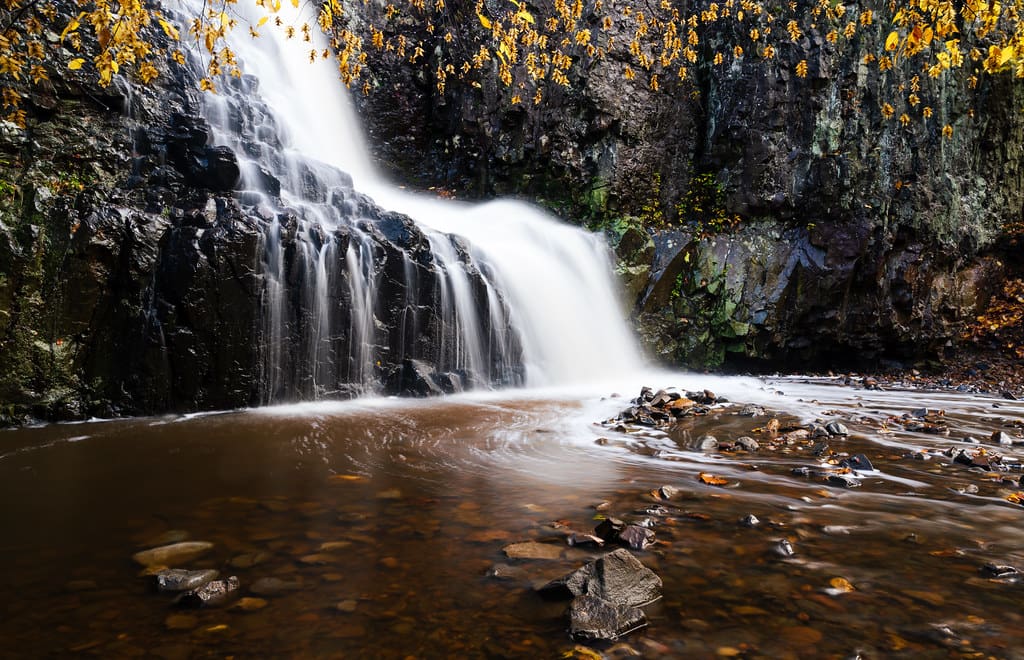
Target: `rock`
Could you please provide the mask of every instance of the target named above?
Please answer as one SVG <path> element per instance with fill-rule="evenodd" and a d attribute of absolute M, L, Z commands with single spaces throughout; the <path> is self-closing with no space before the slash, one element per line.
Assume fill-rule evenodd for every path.
<path fill-rule="evenodd" d="M 179 592 L 197 589 L 218 577 L 219 571 L 212 569 L 203 570 L 165 569 L 150 577 L 150 585 L 157 592 Z"/>
<path fill-rule="evenodd" d="M 760 448 L 759 443 L 754 439 L 748 436 L 742 436 L 736 439 L 735 444 L 743 450 L 749 452 L 757 452 Z"/>
<path fill-rule="evenodd" d="M 570 626 L 569 631 L 573 639 L 581 641 L 612 640 L 646 625 L 646 618 L 642 610 L 637 607 L 613 604 L 601 598 L 590 595 L 581 595 L 574 598 L 569 607 Z"/>
<path fill-rule="evenodd" d="M 232 576 L 225 579 L 208 582 L 201 587 L 181 594 L 175 601 L 177 605 L 186 608 L 215 607 L 223 605 L 237 596 L 240 584 L 238 577 Z"/>
<path fill-rule="evenodd" d="M 817 439 L 830 437 L 830 434 L 827 429 L 823 426 L 819 424 L 812 424 L 809 430 L 811 439 Z"/>
<path fill-rule="evenodd" d="M 873 471 L 874 469 L 869 459 L 863 454 L 858 454 L 854 456 L 844 459 L 840 463 L 841 467 L 849 468 L 854 470 L 867 471 Z"/>
<path fill-rule="evenodd" d="M 550 582 L 539 589 L 540 594 L 548 598 L 563 599 L 586 594 L 600 598 L 614 605 L 638 607 L 654 601 L 661 597 L 662 581 L 656 574 L 641 563 L 627 549 L 619 549 L 585 565 L 573 572 Z"/>
<path fill-rule="evenodd" d="M 607 542 L 616 542 L 621 531 L 626 527 L 626 523 L 619 519 L 612 517 L 607 517 L 595 527 L 595 534 Z"/>
<path fill-rule="evenodd" d="M 356 600 L 352 599 L 348 599 L 340 601 L 336 604 L 335 609 L 340 612 L 345 613 L 351 613 L 356 611 L 358 604 Z"/>
<path fill-rule="evenodd" d="M 276 595 L 284 592 L 300 590 L 303 586 L 301 582 L 295 581 L 289 581 L 274 577 L 265 577 L 256 580 L 248 590 L 254 594 L 261 595 Z"/>
<path fill-rule="evenodd" d="M 846 474 L 830 474 L 827 478 L 827 483 L 832 486 L 847 488 L 855 488 L 861 486 L 861 482 L 853 476 Z"/>
<path fill-rule="evenodd" d="M 270 552 L 254 552 L 236 556 L 229 561 L 229 566 L 238 569 L 246 569 L 265 562 L 273 556 Z"/>
<path fill-rule="evenodd" d="M 668 485 L 663 485 L 654 492 L 655 496 L 663 500 L 670 500 L 678 496 L 681 491 L 676 487 Z"/>
<path fill-rule="evenodd" d="M 767 414 L 766 410 L 760 406 L 752 404 L 744 405 L 737 414 L 746 417 L 756 417 L 763 416 Z"/>
<path fill-rule="evenodd" d="M 532 542 L 524 542 L 507 545 L 503 548 L 503 552 L 511 559 L 529 559 L 546 560 L 559 559 L 563 551 L 561 547 L 552 544 Z"/>
<path fill-rule="evenodd" d="M 260 610 L 266 607 L 268 603 L 265 599 L 253 597 L 243 597 L 231 605 L 230 610 L 236 611 L 251 612 Z"/>
<path fill-rule="evenodd" d="M 1019 581 L 1021 578 L 1021 571 L 1014 566 L 1006 565 L 1001 565 L 993 563 L 986 563 L 980 570 L 986 577 L 1003 581 Z"/>
<path fill-rule="evenodd" d="M 762 522 L 753 514 L 749 514 L 742 518 L 740 522 L 741 526 L 752 528 L 757 526 Z"/>
<path fill-rule="evenodd" d="M 700 451 L 713 451 L 718 449 L 719 443 L 715 437 L 709 434 L 704 434 L 698 437 L 694 445 L 695 450 Z"/>
<path fill-rule="evenodd" d="M 790 541 L 786 539 L 782 539 L 775 544 L 773 548 L 774 553 L 782 557 L 786 558 L 794 556 L 796 552 L 794 547 Z"/>
<path fill-rule="evenodd" d="M 203 542 L 181 542 L 142 551 L 134 554 L 132 558 L 141 565 L 146 567 L 160 565 L 171 567 L 191 561 L 209 552 L 213 547 L 213 543 Z"/>
<path fill-rule="evenodd" d="M 1006 445 L 1006 446 L 1014 444 L 1014 439 L 1007 433 L 1003 431 L 995 431 L 991 436 L 991 442 L 1002 445 Z"/>
<path fill-rule="evenodd" d="M 618 542 L 634 550 L 643 550 L 655 543 L 655 532 L 648 528 L 637 525 L 629 525 L 619 532 L 618 538 Z"/>
<path fill-rule="evenodd" d="M 199 621 L 197 617 L 193 615 L 183 614 L 172 614 L 165 618 L 165 627 L 170 630 L 191 630 L 198 626 Z"/>
<path fill-rule="evenodd" d="M 825 425 L 826 431 L 832 436 L 849 436 L 849 430 L 843 423 L 836 421 L 832 421 Z"/>

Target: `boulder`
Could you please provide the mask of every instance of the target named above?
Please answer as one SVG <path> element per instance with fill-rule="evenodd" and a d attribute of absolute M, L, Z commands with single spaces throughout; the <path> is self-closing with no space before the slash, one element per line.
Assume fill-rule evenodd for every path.
<path fill-rule="evenodd" d="M 615 606 L 640 607 L 661 598 L 662 582 L 659 576 L 645 566 L 626 549 L 618 549 L 581 567 L 575 571 L 548 583 L 538 590 L 542 596 L 554 599 L 564 599 L 584 595 L 597 597 Z"/>

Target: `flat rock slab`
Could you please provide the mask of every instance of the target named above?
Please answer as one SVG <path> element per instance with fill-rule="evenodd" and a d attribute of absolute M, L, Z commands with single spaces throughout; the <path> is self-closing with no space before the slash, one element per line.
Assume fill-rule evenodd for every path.
<path fill-rule="evenodd" d="M 580 641 L 597 640 L 613 640 L 646 625 L 646 616 L 640 608 L 622 605 L 615 605 L 601 598 L 589 595 L 582 595 L 574 598 L 569 608 L 570 626 L 570 633 L 573 638 Z"/>
<path fill-rule="evenodd" d="M 175 543 L 138 552 L 132 556 L 133 560 L 145 567 L 156 566 L 162 566 L 171 567 L 191 561 L 207 553 L 214 547 L 212 543 L 199 541 Z"/>
<path fill-rule="evenodd" d="M 662 581 L 660 577 L 644 565 L 626 549 L 619 549 L 607 555 L 591 562 L 571 573 L 546 584 L 539 591 L 545 597 L 562 599 L 586 595 L 595 596 L 615 606 L 637 607 L 653 602 L 661 597 Z"/>
<path fill-rule="evenodd" d="M 558 559 L 562 557 L 563 547 L 550 544 L 540 543 L 534 542 L 525 542 L 508 545 L 502 549 L 510 559 L 536 559 L 547 560 Z"/>

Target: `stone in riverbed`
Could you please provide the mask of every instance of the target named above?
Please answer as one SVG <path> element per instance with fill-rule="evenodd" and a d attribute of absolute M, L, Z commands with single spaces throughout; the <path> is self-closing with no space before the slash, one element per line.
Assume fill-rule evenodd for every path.
<path fill-rule="evenodd" d="M 212 569 L 203 570 L 165 569 L 150 577 L 149 582 L 151 587 L 157 592 L 179 592 L 197 589 L 218 577 L 219 571 Z"/>
<path fill-rule="evenodd" d="M 561 547 L 550 544 L 531 542 L 525 542 L 507 545 L 502 549 L 508 557 L 512 559 L 539 559 L 544 560 L 559 559 L 563 551 Z"/>
<path fill-rule="evenodd" d="M 826 431 L 832 436 L 849 436 L 849 429 L 843 424 L 836 421 L 831 421 L 825 427 Z"/>
<path fill-rule="evenodd" d="M 755 452 L 759 450 L 760 446 L 756 440 L 748 436 L 742 436 L 735 441 L 735 444 L 743 450 L 749 452 Z"/>
<path fill-rule="evenodd" d="M 153 548 L 136 553 L 131 557 L 139 564 L 146 567 L 160 565 L 171 567 L 191 561 L 203 555 L 213 548 L 213 544 L 208 542 L 181 542 L 164 546 Z"/>
<path fill-rule="evenodd" d="M 618 534 L 618 541 L 622 544 L 634 550 L 643 550 L 655 543 L 655 534 L 653 530 L 636 525 L 628 525 Z"/>
<path fill-rule="evenodd" d="M 238 577 L 232 576 L 223 580 L 209 582 L 197 589 L 183 593 L 175 601 L 175 605 L 185 608 L 216 607 L 225 604 L 237 595 L 240 585 Z"/>
<path fill-rule="evenodd" d="M 274 577 L 265 577 L 257 580 L 253 583 L 249 590 L 253 593 L 259 595 L 274 595 L 289 591 L 294 591 L 302 589 L 302 583 L 297 581 L 289 581 Z"/>
<path fill-rule="evenodd" d="M 995 431 L 991 436 L 991 442 L 1002 445 L 1013 445 L 1014 441 L 1012 437 L 1007 433 L 1003 431 Z"/>
<path fill-rule="evenodd" d="M 583 595 L 575 597 L 569 607 L 570 627 L 570 635 L 576 640 L 613 640 L 646 625 L 646 617 L 640 608 L 611 603 L 601 598 L 589 595 Z"/>
<path fill-rule="evenodd" d="M 709 434 L 704 434 L 697 438 L 694 449 L 698 451 L 713 451 L 718 449 L 719 443 L 715 437 Z"/>
<path fill-rule="evenodd" d="M 234 611 L 251 612 L 260 610 L 266 607 L 268 603 L 265 599 L 253 597 L 243 597 L 234 603 L 229 609 Z"/>
<path fill-rule="evenodd" d="M 546 584 L 537 591 L 546 598 L 561 599 L 585 595 L 598 597 L 616 606 L 639 607 L 661 598 L 662 581 L 659 576 L 645 566 L 626 549 L 619 549 L 591 562 L 573 572 Z"/>
<path fill-rule="evenodd" d="M 855 488 L 861 486 L 861 482 L 856 478 L 846 474 L 833 474 L 828 476 L 827 481 L 828 485 L 844 488 Z"/>

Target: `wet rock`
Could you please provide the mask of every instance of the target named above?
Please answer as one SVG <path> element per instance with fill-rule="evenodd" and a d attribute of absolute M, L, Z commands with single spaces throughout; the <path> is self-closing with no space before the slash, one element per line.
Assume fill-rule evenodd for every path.
<path fill-rule="evenodd" d="M 176 630 L 180 631 L 191 630 L 197 626 L 199 622 L 196 616 L 185 614 L 172 614 L 165 618 L 165 627 L 169 630 Z"/>
<path fill-rule="evenodd" d="M 213 547 L 213 543 L 203 542 L 181 542 L 142 551 L 131 556 L 139 564 L 146 567 L 159 565 L 173 567 L 193 560 L 209 552 Z"/>
<path fill-rule="evenodd" d="M 694 446 L 696 451 L 713 451 L 718 449 L 719 443 L 715 437 L 709 434 L 705 434 L 698 437 Z"/>
<path fill-rule="evenodd" d="M 570 635 L 578 641 L 613 640 L 646 625 L 646 618 L 642 610 L 637 607 L 622 605 L 616 605 L 596 596 L 582 595 L 573 599 L 569 607 Z"/>
<path fill-rule="evenodd" d="M 670 500 L 676 497 L 681 493 L 680 489 L 669 485 L 663 485 L 655 491 L 655 496 L 663 500 Z"/>
<path fill-rule="evenodd" d="M 1014 566 L 1006 565 L 1001 565 L 993 563 L 987 563 L 980 569 L 982 574 L 986 577 L 1003 581 L 1020 581 L 1021 577 L 1021 571 Z"/>
<path fill-rule="evenodd" d="M 186 608 L 215 607 L 223 605 L 237 596 L 240 585 L 238 577 L 232 576 L 226 579 L 211 581 L 199 588 L 182 594 L 174 601 L 178 606 Z"/>
<path fill-rule="evenodd" d="M 546 560 L 559 559 L 563 551 L 561 547 L 552 544 L 532 542 L 524 542 L 507 545 L 503 548 L 503 552 L 511 559 L 529 559 Z"/>
<path fill-rule="evenodd" d="M 746 417 L 756 417 L 763 416 L 767 414 L 766 410 L 760 406 L 752 404 L 744 405 L 737 414 Z"/>
<path fill-rule="evenodd" d="M 595 530 L 595 534 L 607 542 L 616 542 L 620 533 L 626 526 L 625 522 L 617 518 L 612 517 L 608 517 L 596 526 Z"/>
<path fill-rule="evenodd" d="M 761 521 L 753 514 L 748 514 L 741 519 L 740 524 L 745 527 L 753 528 L 760 525 Z"/>
<path fill-rule="evenodd" d="M 627 525 L 619 534 L 617 540 L 622 544 L 634 550 L 643 550 L 655 543 L 655 532 L 648 528 L 637 525 Z"/>
<path fill-rule="evenodd" d="M 352 613 L 356 611 L 358 604 L 356 600 L 352 599 L 348 599 L 340 601 L 336 604 L 335 608 L 338 612 L 347 613 Z"/>
<path fill-rule="evenodd" d="M 861 481 L 851 475 L 845 474 L 832 474 L 827 477 L 827 485 L 844 488 L 856 488 L 861 486 Z"/>
<path fill-rule="evenodd" d="M 213 569 L 203 570 L 167 569 L 159 572 L 149 578 L 151 589 L 160 592 L 179 592 L 197 589 L 218 577 L 219 571 Z"/>
<path fill-rule="evenodd" d="M 830 437 L 830 434 L 825 427 L 819 424 L 812 424 L 809 430 L 810 436 L 813 439 L 817 439 Z"/>
<path fill-rule="evenodd" d="M 842 422 L 832 421 L 825 425 L 826 431 L 832 436 L 849 436 L 849 430 Z"/>
<path fill-rule="evenodd" d="M 794 546 L 788 539 L 782 539 L 773 546 L 773 552 L 778 556 L 786 558 L 794 556 L 796 553 Z"/>
<path fill-rule="evenodd" d="M 1014 439 L 1007 433 L 1003 431 L 995 431 L 990 438 L 993 443 L 1007 446 L 1015 444 Z"/>
<path fill-rule="evenodd" d="M 230 609 L 234 611 L 252 612 L 260 610 L 266 607 L 268 603 L 265 599 L 253 597 L 243 597 L 231 605 Z"/>
<path fill-rule="evenodd" d="M 864 471 L 870 471 L 874 470 L 873 466 L 868 458 L 863 454 L 858 454 L 852 457 L 844 459 L 839 463 L 841 467 Z"/>
<path fill-rule="evenodd" d="M 260 595 L 275 595 L 286 592 L 300 590 L 303 586 L 301 582 L 284 580 L 276 577 L 266 577 L 256 580 L 249 589 L 253 594 Z"/>
<path fill-rule="evenodd" d="M 270 559 L 273 555 L 267 552 L 254 552 L 236 556 L 229 561 L 229 566 L 238 569 L 246 569 L 265 562 Z"/>
<path fill-rule="evenodd" d="M 655 573 L 646 567 L 626 549 L 619 549 L 591 562 L 571 573 L 550 582 L 539 589 L 539 593 L 547 598 L 562 599 L 583 595 L 595 596 L 615 605 L 638 607 L 654 601 L 661 597 L 662 581 Z"/>
<path fill-rule="evenodd" d="M 820 442 L 815 444 L 811 451 L 813 456 L 820 457 L 826 454 L 829 450 L 829 445 L 825 442 Z"/>
<path fill-rule="evenodd" d="M 742 436 L 736 439 L 735 444 L 744 451 L 751 452 L 757 452 L 760 448 L 760 444 L 754 439 L 748 436 Z"/>

